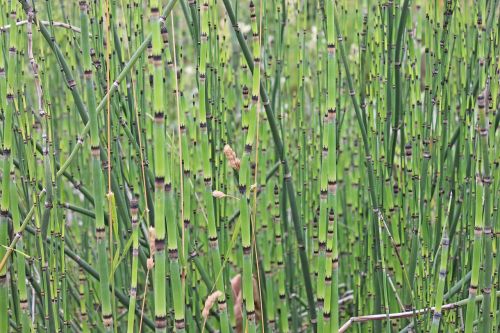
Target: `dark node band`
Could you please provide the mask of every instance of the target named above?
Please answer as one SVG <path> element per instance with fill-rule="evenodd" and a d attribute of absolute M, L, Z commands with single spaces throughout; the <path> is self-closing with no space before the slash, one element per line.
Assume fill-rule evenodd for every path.
<path fill-rule="evenodd" d="M 183 319 L 176 319 L 175 322 L 176 329 L 184 329 L 185 327 L 185 320 Z"/>
<path fill-rule="evenodd" d="M 156 315 L 155 318 L 155 327 L 158 329 L 162 329 L 166 328 L 167 324 L 166 315 Z"/>
<path fill-rule="evenodd" d="M 170 260 L 177 260 L 178 258 L 178 249 L 168 249 L 168 255 Z"/>
<path fill-rule="evenodd" d="M 238 186 L 238 187 L 240 194 L 245 194 L 246 192 L 246 185 L 242 184 Z"/>
<path fill-rule="evenodd" d="M 243 251 L 243 254 L 246 255 L 250 255 L 251 253 L 251 246 L 244 246 L 242 247 Z"/>
<path fill-rule="evenodd" d="M 134 198 L 134 200 L 133 198 L 130 202 L 131 211 L 133 209 L 138 209 L 138 200 Z"/>
<path fill-rule="evenodd" d="M 105 228 L 103 227 L 96 227 L 96 235 L 97 239 L 103 239 L 105 236 Z"/>
<path fill-rule="evenodd" d="M 157 252 L 162 251 L 165 249 L 165 239 L 155 239 L 155 248 Z"/>

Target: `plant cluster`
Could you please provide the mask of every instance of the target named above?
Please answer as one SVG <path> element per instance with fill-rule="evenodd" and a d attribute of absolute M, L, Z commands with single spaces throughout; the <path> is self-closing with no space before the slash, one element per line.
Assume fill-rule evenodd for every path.
<path fill-rule="evenodd" d="M 495 332 L 499 331 L 500 204 L 500 0 L 246 0 L 134 0 L 68 1 L 0 0 L 0 332 L 338 332 Z"/>

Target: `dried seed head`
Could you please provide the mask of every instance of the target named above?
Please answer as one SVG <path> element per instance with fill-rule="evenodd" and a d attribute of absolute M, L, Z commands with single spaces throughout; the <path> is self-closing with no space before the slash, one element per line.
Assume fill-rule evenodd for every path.
<path fill-rule="evenodd" d="M 221 191 L 215 190 L 212 193 L 213 197 L 218 198 L 222 198 L 226 197 L 226 194 Z"/>
<path fill-rule="evenodd" d="M 153 269 L 154 265 L 154 259 L 151 257 L 147 259 L 147 269 L 149 270 Z"/>
<path fill-rule="evenodd" d="M 224 154 L 226 155 L 226 158 L 231 159 L 235 157 L 236 157 L 236 155 L 232 148 L 227 144 L 226 144 L 223 149 Z"/>
<path fill-rule="evenodd" d="M 153 257 L 156 251 L 155 244 L 156 236 L 156 232 L 154 227 L 150 227 L 149 230 L 149 239 L 150 255 L 151 259 Z"/>
<path fill-rule="evenodd" d="M 205 319 L 208 317 L 210 309 L 211 309 L 216 302 L 219 297 L 223 296 L 223 294 L 221 291 L 217 290 L 208 296 L 205 302 L 204 307 L 202 311 L 202 314 Z"/>
<path fill-rule="evenodd" d="M 234 301 L 233 309 L 233 313 L 235 317 L 236 325 L 236 332 L 239 333 L 245 332 L 243 330 L 243 308 L 244 308 L 242 288 L 242 278 L 241 274 L 236 274 L 230 281 L 231 285 L 232 293 Z M 253 319 L 259 320 L 261 317 L 260 297 L 259 288 L 257 281 L 255 277 L 252 278 L 254 301 L 255 313 L 252 315 L 256 317 Z"/>
<path fill-rule="evenodd" d="M 233 169 L 238 170 L 240 169 L 240 165 L 241 163 L 239 158 L 237 158 L 237 156 L 233 149 L 227 144 L 224 147 L 223 151 L 227 159 L 229 164 Z"/>
<path fill-rule="evenodd" d="M 240 159 L 236 158 L 234 160 L 230 161 L 230 165 L 233 169 L 238 170 L 240 169 L 240 163 L 241 165 Z"/>

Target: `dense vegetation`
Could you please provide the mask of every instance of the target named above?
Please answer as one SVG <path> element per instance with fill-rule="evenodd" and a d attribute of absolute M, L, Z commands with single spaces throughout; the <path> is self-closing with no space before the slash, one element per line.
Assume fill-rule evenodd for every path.
<path fill-rule="evenodd" d="M 0 0 L 0 136 L 1 140 L 0 293 L 0 332 L 363 332 L 497 332 L 499 328 L 500 204 L 500 0 L 360 0 L 252 0 L 146 0 L 56 1 Z"/>

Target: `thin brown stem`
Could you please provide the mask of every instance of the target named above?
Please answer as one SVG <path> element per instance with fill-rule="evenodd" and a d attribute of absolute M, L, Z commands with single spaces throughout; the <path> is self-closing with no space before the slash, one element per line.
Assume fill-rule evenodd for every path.
<path fill-rule="evenodd" d="M 418 309 L 419 310 L 401 312 L 385 314 L 380 314 L 364 315 L 355 317 L 351 317 L 348 321 L 341 326 L 338 333 L 342 333 L 347 331 L 350 326 L 355 323 L 360 323 L 372 321 L 377 321 L 390 319 L 394 319 L 409 318 L 425 314 L 434 311 L 434 307 L 428 307 L 430 308 Z M 447 304 L 442 306 L 442 311 L 452 310 L 458 308 L 467 304 L 469 299 L 464 299 L 459 301 Z M 479 302 L 483 300 L 483 295 L 478 295 L 475 300 L 475 302 Z M 498 297 L 500 296 L 500 291 L 497 291 L 495 295 Z"/>

